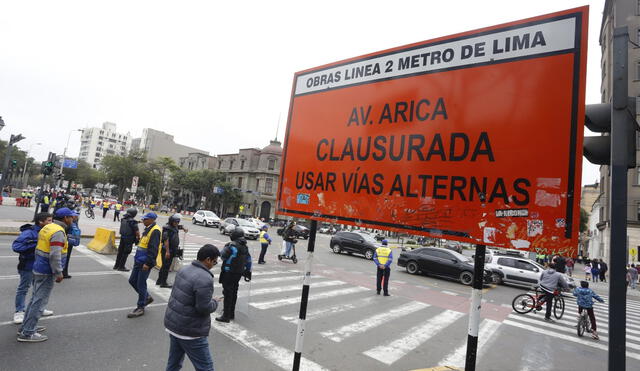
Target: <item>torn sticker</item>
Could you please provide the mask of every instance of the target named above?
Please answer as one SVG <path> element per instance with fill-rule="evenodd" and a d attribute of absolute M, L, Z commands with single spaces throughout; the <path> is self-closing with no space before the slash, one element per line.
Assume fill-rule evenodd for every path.
<path fill-rule="evenodd" d="M 527 235 L 530 237 L 534 237 L 538 235 L 542 235 L 543 231 L 543 221 L 541 220 L 527 220 Z"/>
<path fill-rule="evenodd" d="M 517 249 L 527 249 L 529 248 L 531 244 L 530 241 L 526 240 L 512 240 L 510 241 L 513 247 Z"/>
<path fill-rule="evenodd" d="M 483 238 L 484 243 L 495 243 L 496 233 L 496 229 L 491 227 L 487 227 L 485 228 L 484 229 L 484 240 Z"/>
<path fill-rule="evenodd" d="M 536 195 L 535 204 L 538 206 L 542 206 L 557 207 L 561 204 L 560 195 L 547 192 L 540 189 L 536 191 Z"/>

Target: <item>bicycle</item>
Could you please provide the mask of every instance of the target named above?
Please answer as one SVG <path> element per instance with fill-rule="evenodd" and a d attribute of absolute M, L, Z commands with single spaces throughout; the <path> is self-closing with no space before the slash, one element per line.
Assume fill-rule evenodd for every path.
<path fill-rule="evenodd" d="M 590 333 L 591 333 L 591 325 L 586 308 L 578 317 L 577 332 L 577 336 L 582 337 L 585 332 Z"/>
<path fill-rule="evenodd" d="M 518 314 L 525 314 L 534 311 L 542 311 L 542 307 L 546 294 L 543 292 L 539 294 L 539 287 L 535 287 L 535 296 L 527 293 L 518 295 L 512 300 L 512 307 Z M 554 290 L 553 307 L 553 314 L 556 319 L 561 319 L 565 310 L 565 302 L 559 290 Z"/>
<path fill-rule="evenodd" d="M 95 214 L 93 208 L 90 207 L 85 210 L 85 216 L 88 218 L 95 219 Z"/>

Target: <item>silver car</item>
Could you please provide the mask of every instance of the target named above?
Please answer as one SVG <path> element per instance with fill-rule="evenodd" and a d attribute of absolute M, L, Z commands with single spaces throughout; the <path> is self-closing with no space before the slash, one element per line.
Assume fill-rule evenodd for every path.
<path fill-rule="evenodd" d="M 236 227 L 240 227 L 244 231 L 245 238 L 250 239 L 257 239 L 259 235 L 260 231 L 256 228 L 254 224 L 244 219 L 238 218 L 228 218 L 221 222 L 220 229 L 221 234 L 230 234 Z"/>

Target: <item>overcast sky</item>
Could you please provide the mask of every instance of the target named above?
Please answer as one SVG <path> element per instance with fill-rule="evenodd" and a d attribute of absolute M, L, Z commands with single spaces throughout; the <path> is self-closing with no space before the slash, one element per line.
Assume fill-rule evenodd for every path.
<path fill-rule="evenodd" d="M 116 122 L 119 131 L 139 137 L 143 128 L 150 127 L 173 134 L 177 142 L 217 154 L 237 152 L 238 148 L 263 147 L 274 137 L 280 121 L 279 140 L 283 138 L 294 72 L 343 59 L 393 47 L 584 5 L 590 5 L 587 103 L 600 103 L 600 50 L 598 38 L 604 1 L 541 0 L 537 1 L 455 1 L 351 1 L 139 1 L 19 1 L 1 0 L 0 5 L 0 115 L 7 124 L 0 137 L 6 141 L 10 134 L 21 133 L 28 138 L 18 145 L 41 161 L 50 150 L 62 154 L 69 134 L 74 129 L 99 126 L 104 121 Z M 596 167 L 587 163 L 584 167 L 583 183 L 592 183 L 599 178 Z M 78 156 L 80 132 L 73 132 L 67 155 Z"/>

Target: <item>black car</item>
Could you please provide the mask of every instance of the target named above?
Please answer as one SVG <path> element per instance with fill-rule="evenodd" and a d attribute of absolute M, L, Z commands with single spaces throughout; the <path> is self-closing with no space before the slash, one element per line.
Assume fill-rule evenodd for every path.
<path fill-rule="evenodd" d="M 423 247 L 408 251 L 403 251 L 398 259 L 398 266 L 405 267 L 408 273 L 415 274 L 419 273 L 458 280 L 463 284 L 470 285 L 473 283 L 473 276 L 474 268 L 471 258 L 455 252 L 441 248 L 429 247 Z M 490 270 L 485 270 L 483 281 L 488 284 L 492 282 L 492 276 Z"/>
<path fill-rule="evenodd" d="M 294 235 L 296 239 L 309 239 L 310 229 L 302 225 L 297 224 L 292 227 L 294 228 L 293 229 Z M 284 229 L 284 227 L 282 228 L 277 229 L 277 234 L 281 236 L 282 236 Z"/>
<path fill-rule="evenodd" d="M 376 240 L 369 234 L 356 231 L 351 232 L 347 231 L 341 231 L 333 235 L 330 241 L 330 246 L 333 252 L 338 254 L 344 251 L 350 254 L 355 253 L 364 255 L 365 258 L 370 260 L 373 259 L 374 253 L 378 245 Z"/>

